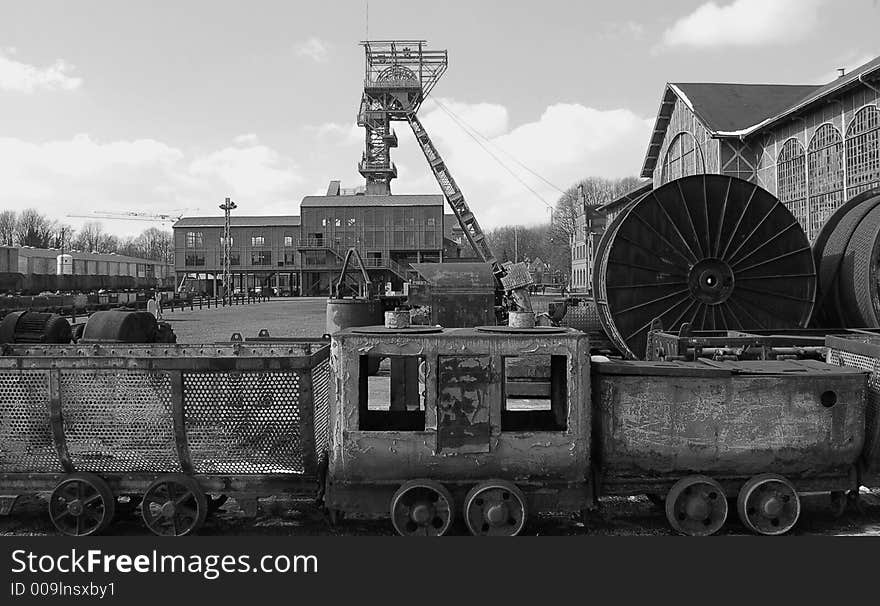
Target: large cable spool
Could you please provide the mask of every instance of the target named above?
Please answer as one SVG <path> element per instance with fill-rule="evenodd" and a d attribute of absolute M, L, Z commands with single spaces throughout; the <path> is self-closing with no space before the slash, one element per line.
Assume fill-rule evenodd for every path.
<path fill-rule="evenodd" d="M 632 202 L 610 225 L 599 244 L 593 284 L 600 320 L 608 337 L 623 354 L 631 358 L 644 356 L 648 331 L 656 318 L 664 328 L 675 329 L 688 322 L 694 330 L 792 329 L 808 325 L 816 295 L 816 270 L 807 236 L 793 215 L 776 197 L 753 183 L 723 175 L 696 175 L 671 182 Z"/>
<path fill-rule="evenodd" d="M 815 260 L 819 276 L 819 292 L 816 324 L 826 328 L 880 328 L 880 308 L 878 274 L 880 270 L 880 189 L 875 189 L 856 196 L 835 211 L 823 226 L 813 246 Z"/>

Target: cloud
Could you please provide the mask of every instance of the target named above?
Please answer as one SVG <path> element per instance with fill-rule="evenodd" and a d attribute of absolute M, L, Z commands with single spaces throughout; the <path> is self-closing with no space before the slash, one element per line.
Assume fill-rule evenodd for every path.
<path fill-rule="evenodd" d="M 790 44 L 802 40 L 815 30 L 819 22 L 818 12 L 825 0 L 737 0 L 723 6 L 711 1 L 700 6 L 692 13 L 679 19 L 663 34 L 661 47 L 689 47 L 704 48 L 737 46 L 741 47 L 782 44 Z"/>
<path fill-rule="evenodd" d="M 258 142 L 258 136 L 254 133 L 247 133 L 234 137 L 233 142 L 239 145 L 256 145 Z"/>
<path fill-rule="evenodd" d="M 826 84 L 835 80 L 840 76 L 837 68 L 843 68 L 847 74 L 880 56 L 880 46 L 877 50 L 869 52 L 859 52 L 853 51 L 840 55 L 835 61 L 836 67 L 818 75 L 810 81 L 816 84 Z"/>
<path fill-rule="evenodd" d="M 238 138 L 235 145 L 205 152 L 186 151 L 154 139 L 103 142 L 81 133 L 71 139 L 38 143 L 12 138 L 0 138 L 0 208 L 15 210 L 33 207 L 50 216 L 77 226 L 84 219 L 68 219 L 69 214 L 88 214 L 92 211 L 135 211 L 157 213 L 186 209 L 215 214 L 217 205 L 225 196 L 234 196 L 239 205 L 250 214 L 258 214 L 268 207 L 286 205 L 292 214 L 291 202 L 299 199 L 298 185 L 302 179 L 293 160 L 266 146 L 257 143 L 255 137 Z M 143 230 L 145 223 L 127 226 L 115 221 L 111 227 L 123 233 L 136 233 Z"/>
<path fill-rule="evenodd" d="M 365 131 L 355 123 L 345 124 L 334 122 L 329 122 L 316 126 L 306 126 L 305 130 L 315 137 L 318 143 L 334 145 L 351 145 L 358 144 L 363 145 L 365 135 Z"/>
<path fill-rule="evenodd" d="M 15 54 L 14 49 L 6 49 L 0 52 L 0 90 L 27 93 L 32 93 L 39 90 L 56 91 L 60 90 L 67 91 L 74 90 L 82 86 L 82 78 L 71 76 L 70 72 L 75 68 L 62 60 L 58 60 L 53 64 L 47 67 L 38 67 L 21 62 L 8 56 Z"/>
<path fill-rule="evenodd" d="M 421 120 L 484 228 L 510 224 L 532 224 L 548 221 L 550 212 L 538 196 L 553 206 L 560 195 L 558 191 L 520 165 L 524 165 L 554 185 L 564 190 L 578 180 L 588 176 L 621 177 L 637 175 L 652 128 L 652 119 L 641 117 L 626 109 L 601 110 L 571 103 L 553 104 L 534 120 L 515 126 L 511 125 L 507 107 L 491 103 L 469 104 L 447 99 L 439 99 L 461 121 L 486 137 L 478 140 L 508 167 L 516 177 L 502 167 L 439 106 L 426 103 Z M 393 186 L 396 193 L 437 193 L 439 189 L 409 129 L 400 128 L 400 148 L 392 152 L 400 174 Z"/>
<path fill-rule="evenodd" d="M 640 40 L 645 36 L 645 26 L 640 23 L 632 21 L 625 21 L 623 22 L 606 22 L 602 24 L 599 33 L 600 38 L 604 40 L 615 40 L 623 38 L 629 39 Z"/>
<path fill-rule="evenodd" d="M 329 53 L 331 46 L 328 42 L 313 36 L 304 41 L 297 44 L 294 50 L 298 56 L 306 57 L 318 63 L 323 63 L 327 61 L 329 57 Z"/>

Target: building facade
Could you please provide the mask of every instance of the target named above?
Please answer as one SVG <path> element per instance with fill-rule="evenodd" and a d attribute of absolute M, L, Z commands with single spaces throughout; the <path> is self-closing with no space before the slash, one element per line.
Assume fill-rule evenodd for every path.
<path fill-rule="evenodd" d="M 295 294 L 301 285 L 300 240 L 300 218 L 296 216 L 273 216 L 257 217 L 232 215 L 230 223 L 231 252 L 230 257 L 231 288 L 238 293 L 254 292 L 272 288 L 281 293 Z M 193 217 L 181 219 L 174 224 L 175 266 L 178 290 L 218 296 L 222 295 L 224 241 L 224 217 Z"/>
<path fill-rule="evenodd" d="M 731 175 L 751 181 L 773 193 L 788 207 L 801 224 L 811 240 L 815 238 L 828 216 L 845 201 L 866 190 L 880 186 L 880 62 L 878 58 L 826 85 L 814 86 L 734 84 L 667 84 L 642 172 L 642 177 L 651 179 L 655 187 L 687 175 L 709 173 Z"/>
<path fill-rule="evenodd" d="M 263 292 L 269 289 L 279 294 L 315 296 L 330 294 L 333 283 L 338 279 L 346 253 L 351 248 L 358 250 L 377 289 L 399 291 L 411 273 L 410 262 L 441 262 L 451 252 L 460 257 L 460 246 L 448 237 L 444 217 L 444 199 L 442 195 L 367 195 L 363 189 L 344 190 L 333 180 L 325 196 L 306 196 L 300 206 L 301 216 L 232 216 L 230 221 L 231 245 L 231 288 L 236 292 Z M 180 219 L 174 226 L 175 253 L 178 290 L 218 295 L 222 294 L 224 217 L 193 217 Z"/>

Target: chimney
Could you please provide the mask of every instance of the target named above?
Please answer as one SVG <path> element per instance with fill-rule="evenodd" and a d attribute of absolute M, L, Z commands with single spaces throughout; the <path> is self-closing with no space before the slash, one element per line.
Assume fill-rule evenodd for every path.
<path fill-rule="evenodd" d="M 843 77 L 844 77 L 846 73 L 846 68 L 838 68 L 837 70 L 839 74 L 838 78 Z"/>

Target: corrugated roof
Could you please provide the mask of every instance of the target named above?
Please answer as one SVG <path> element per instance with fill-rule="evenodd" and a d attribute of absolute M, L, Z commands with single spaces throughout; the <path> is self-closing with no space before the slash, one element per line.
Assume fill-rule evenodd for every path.
<path fill-rule="evenodd" d="M 341 195 L 339 196 L 308 196 L 303 199 L 301 207 L 374 207 L 397 206 L 444 206 L 444 195 Z"/>
<path fill-rule="evenodd" d="M 230 222 L 232 227 L 268 227 L 275 226 L 284 227 L 288 226 L 293 227 L 297 227 L 301 225 L 301 220 L 299 216 L 238 216 L 232 215 Z M 200 228 L 223 227 L 226 219 L 222 216 L 213 216 L 211 217 L 188 217 L 182 218 L 173 224 L 173 228 Z"/>

